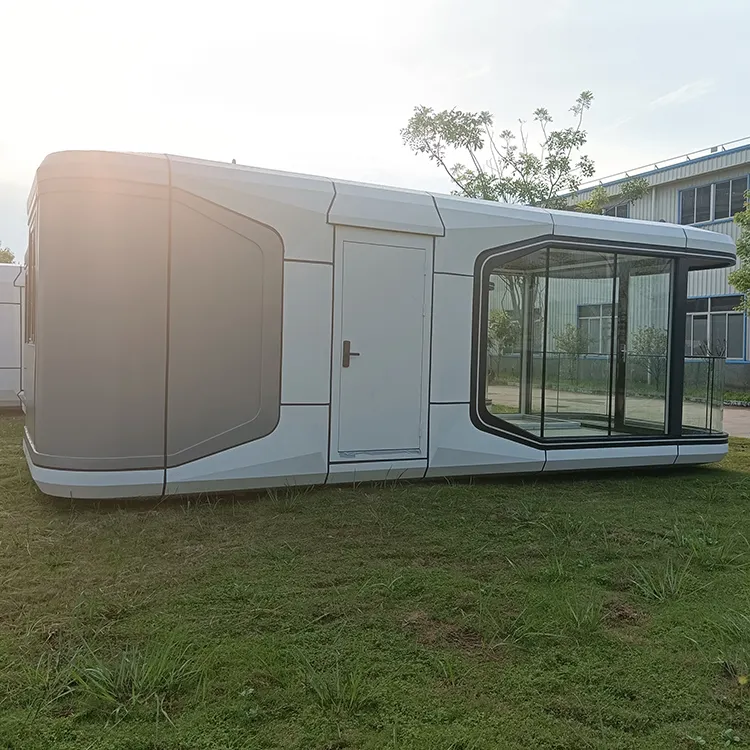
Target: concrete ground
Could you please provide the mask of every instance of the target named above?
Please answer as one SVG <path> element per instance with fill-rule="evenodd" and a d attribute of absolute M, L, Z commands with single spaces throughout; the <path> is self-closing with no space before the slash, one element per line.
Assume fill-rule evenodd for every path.
<path fill-rule="evenodd" d="M 725 406 L 724 409 L 723 423 L 724 429 L 729 435 L 736 437 L 750 438 L 750 407 L 735 407 Z"/>
<path fill-rule="evenodd" d="M 557 411 L 564 416 L 565 412 L 585 411 L 601 414 L 607 414 L 607 403 L 606 396 L 589 394 L 550 391 L 547 395 L 551 413 Z M 723 430 L 732 436 L 750 438 L 750 408 L 724 406 L 723 412 Z M 658 400 L 635 397 L 629 397 L 628 401 L 627 416 L 647 420 L 658 420 L 664 418 L 664 404 Z M 489 386 L 488 395 L 495 403 L 511 405 L 517 405 L 517 389 L 509 386 Z M 686 402 L 684 415 L 689 425 L 700 426 L 705 425 L 705 405 L 698 402 Z"/>

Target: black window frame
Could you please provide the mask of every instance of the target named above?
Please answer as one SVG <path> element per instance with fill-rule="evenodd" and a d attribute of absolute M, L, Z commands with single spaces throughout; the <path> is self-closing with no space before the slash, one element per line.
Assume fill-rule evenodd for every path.
<path fill-rule="evenodd" d="M 671 253 L 646 244 L 585 239 L 551 235 L 485 250 L 476 258 L 474 269 L 469 413 L 472 423 L 478 430 L 541 450 L 564 450 L 590 448 L 692 444 L 726 444 L 729 436 L 724 432 L 700 432 L 692 434 L 684 429 L 682 412 L 684 387 L 687 284 L 688 273 L 691 269 L 690 254 Z M 664 434 L 590 437 L 539 438 L 490 412 L 486 402 L 487 382 L 487 320 L 489 312 L 489 277 L 494 266 L 490 261 L 503 256 L 507 261 L 538 251 L 550 248 L 607 252 L 629 255 L 649 255 L 674 259 L 671 285 L 672 289 L 669 314 L 671 322 L 667 371 L 667 401 L 665 406 L 667 430 Z"/>
<path fill-rule="evenodd" d="M 607 216 L 621 218 L 630 218 L 630 204 L 626 202 L 607 207 L 602 210 L 602 214 Z"/>
<path fill-rule="evenodd" d="M 748 353 L 746 328 L 744 320 L 746 316 L 745 312 L 737 309 L 745 297 L 740 294 L 688 297 L 686 309 L 686 344 L 688 340 L 687 333 L 691 334 L 689 341 L 693 342 L 692 333 L 696 318 L 706 319 L 706 332 L 707 352 L 713 356 L 723 356 L 714 350 L 713 333 L 713 317 L 722 315 L 726 317 L 725 326 L 726 336 L 725 341 L 727 348 L 725 359 L 730 362 L 746 362 Z M 742 353 L 740 357 L 729 356 L 728 334 L 729 330 L 728 316 L 743 317 Z M 706 352 L 694 351 L 691 345 L 691 352 L 685 351 L 685 357 L 703 357 Z"/>

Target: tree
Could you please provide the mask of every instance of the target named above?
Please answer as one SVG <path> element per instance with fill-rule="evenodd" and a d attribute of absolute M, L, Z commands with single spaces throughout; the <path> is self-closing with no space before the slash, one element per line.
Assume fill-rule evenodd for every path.
<path fill-rule="evenodd" d="M 571 209 L 565 194 L 578 191 L 582 180 L 594 176 L 594 162 L 580 151 L 587 142 L 587 133 L 582 127 L 585 112 L 592 106 L 593 94 L 584 90 L 571 108 L 574 120 L 572 125 L 558 129 L 552 127 L 553 119 L 546 108 L 537 108 L 533 113 L 533 121 L 542 133 L 538 153 L 531 150 L 525 121 L 519 119 L 519 138 L 508 128 L 496 134 L 493 129 L 494 117 L 487 111 L 475 113 L 454 109 L 437 112 L 430 107 L 417 106 L 401 134 L 404 143 L 415 153 L 424 154 L 447 173 L 454 186 L 453 193 L 475 198 L 559 209 Z M 642 197 L 648 189 L 645 179 L 625 184 L 620 194 L 624 200 L 632 201 Z M 596 200 L 589 199 L 579 210 L 600 213 L 606 193 L 602 187 L 596 194 Z M 451 165 L 454 151 L 469 159 L 467 163 L 456 162 Z M 613 196 L 607 196 L 605 203 L 611 202 Z"/>
<path fill-rule="evenodd" d="M 750 190 L 745 195 L 745 203 L 744 210 L 734 215 L 734 220 L 741 228 L 741 233 L 736 243 L 738 259 L 741 263 L 740 267 L 729 274 L 728 280 L 738 291 L 745 295 L 742 307 L 746 312 L 750 312 Z"/>
<path fill-rule="evenodd" d="M 646 374 L 647 382 L 654 385 L 658 391 L 665 379 L 667 367 L 668 333 L 666 329 L 651 327 L 643 327 L 633 333 L 630 348 L 634 363 Z"/>
<path fill-rule="evenodd" d="M 7 247 L 3 247 L 3 244 L 0 240 L 0 263 L 13 263 L 15 259 L 14 253 Z"/>
<path fill-rule="evenodd" d="M 578 371 L 578 362 L 581 355 L 588 353 L 589 347 L 589 339 L 586 332 L 572 324 L 567 324 L 559 334 L 555 338 L 555 343 L 558 350 L 567 355 L 568 359 L 571 378 L 576 378 Z"/>
<path fill-rule="evenodd" d="M 494 309 L 489 313 L 488 330 L 488 335 L 490 342 L 494 347 L 498 355 L 503 353 L 506 349 L 511 348 L 518 343 L 521 327 L 519 321 L 515 319 L 509 311 L 498 309 Z"/>

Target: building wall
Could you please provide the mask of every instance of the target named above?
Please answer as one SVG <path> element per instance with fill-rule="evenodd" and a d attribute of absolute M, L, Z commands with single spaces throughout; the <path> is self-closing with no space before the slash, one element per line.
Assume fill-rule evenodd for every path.
<path fill-rule="evenodd" d="M 750 174 L 750 144 L 737 148 L 636 175 L 647 180 L 652 186 L 650 193 L 629 207 L 629 216 L 633 219 L 679 223 L 680 191 Z M 734 269 L 711 269 L 690 273 L 688 283 L 688 297 L 708 297 L 738 293 L 728 282 L 728 275 Z M 750 392 L 750 326 L 746 320 L 745 331 L 745 362 L 730 360 L 725 368 L 727 390 Z M 694 226 L 728 235 L 735 241 L 740 237 L 740 228 L 731 217 L 714 221 L 698 223 Z M 631 178 L 624 178 L 602 185 L 607 193 L 613 196 L 614 203 L 623 183 Z M 590 198 L 592 187 L 570 197 L 571 203 Z"/>

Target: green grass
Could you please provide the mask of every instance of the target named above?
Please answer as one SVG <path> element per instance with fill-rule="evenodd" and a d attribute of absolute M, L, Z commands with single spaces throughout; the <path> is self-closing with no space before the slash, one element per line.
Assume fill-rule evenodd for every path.
<path fill-rule="evenodd" d="M 735 440 L 729 458 L 719 466 L 678 471 L 595 474 L 473 482 L 401 483 L 152 502 L 70 502 L 45 498 L 31 486 L 20 449 L 21 420 L 5 417 L 0 422 L 0 749 L 5 750 L 193 750 L 254 748 L 467 750 L 531 748 L 629 748 L 633 749 L 750 746 L 750 612 L 750 442 Z"/>

